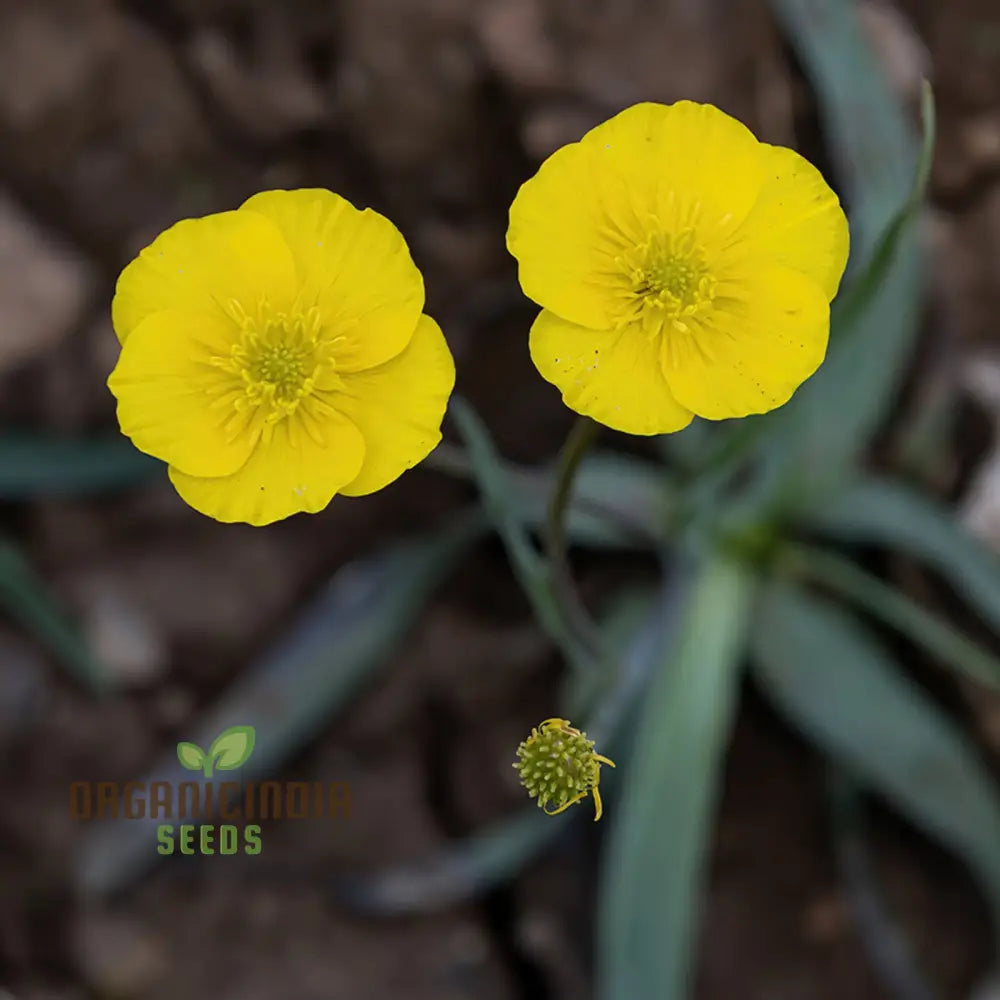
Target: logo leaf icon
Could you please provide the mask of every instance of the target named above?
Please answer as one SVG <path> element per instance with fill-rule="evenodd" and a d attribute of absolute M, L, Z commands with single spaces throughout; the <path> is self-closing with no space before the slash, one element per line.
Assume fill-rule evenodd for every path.
<path fill-rule="evenodd" d="M 206 764 L 206 776 L 210 775 L 211 766 L 221 770 L 231 770 L 240 767 L 251 756 L 255 743 L 255 728 L 249 725 L 237 725 L 224 730 L 213 742 L 208 754 L 209 760 Z"/>
<path fill-rule="evenodd" d="M 197 771 L 202 770 L 205 762 L 205 755 L 203 750 L 196 744 L 189 742 L 181 742 L 177 744 L 177 753 L 178 759 L 182 766 L 189 770 Z"/>

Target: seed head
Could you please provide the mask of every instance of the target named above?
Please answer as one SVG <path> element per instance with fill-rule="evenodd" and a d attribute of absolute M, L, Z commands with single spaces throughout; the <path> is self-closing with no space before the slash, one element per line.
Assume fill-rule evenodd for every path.
<path fill-rule="evenodd" d="M 595 800 L 595 821 L 602 816 L 602 804 L 599 790 L 600 764 L 615 766 L 611 760 L 596 753 L 594 741 L 587 739 L 586 734 L 573 727 L 568 720 L 553 718 L 543 721 L 517 749 L 517 761 L 512 765 L 519 773 L 522 784 L 548 815 L 556 815 L 584 798 L 592 792 Z"/>

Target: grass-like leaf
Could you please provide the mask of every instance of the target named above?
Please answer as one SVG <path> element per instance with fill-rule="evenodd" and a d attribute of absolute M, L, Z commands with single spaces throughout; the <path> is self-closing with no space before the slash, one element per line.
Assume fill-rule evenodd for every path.
<path fill-rule="evenodd" d="M 780 566 L 823 585 L 853 602 L 860 608 L 894 628 L 945 665 L 981 683 L 1000 691 L 1000 659 L 927 608 L 922 606 L 902 592 L 862 569 L 850 560 L 829 550 L 804 546 L 790 546 L 783 549 L 780 559 Z"/>
<path fill-rule="evenodd" d="M 0 436 L 0 499 L 10 501 L 32 500 L 41 497 L 85 496 L 125 488 L 145 481 L 165 469 L 163 463 L 139 451 L 124 437 L 72 440 L 24 434 Z"/>
<path fill-rule="evenodd" d="M 863 450 L 887 412 L 903 378 L 917 329 L 922 301 L 922 262 L 913 222 L 922 199 L 933 152 L 934 110 L 929 86 L 925 88 L 923 104 L 924 141 L 919 151 L 904 109 L 890 91 L 882 69 L 866 41 L 854 7 L 839 0 L 771 0 L 776 12 L 803 59 L 816 91 L 825 132 L 839 168 L 838 176 L 851 213 L 852 263 L 842 292 L 832 309 L 830 349 L 822 368 L 797 393 L 789 404 L 763 420 L 767 463 L 785 506 L 800 506 L 820 500 Z"/>
<path fill-rule="evenodd" d="M 374 874 L 342 876 L 333 881 L 333 894 L 338 902 L 362 913 L 381 916 L 398 916 L 406 914 L 435 912 L 468 901 L 501 883 L 554 842 L 576 815 L 570 812 L 548 817 L 535 807 L 525 807 L 512 817 L 497 822 L 449 848 L 417 861 L 396 866 Z"/>
<path fill-rule="evenodd" d="M 688 995 L 697 946 L 697 932 L 705 855 L 711 839 L 719 772 L 729 737 L 754 581 L 741 566 L 723 560 L 708 563 L 697 581 L 682 621 L 679 641 L 654 677 L 642 709 L 623 794 L 612 818 L 611 842 L 604 859 L 599 917 L 599 995 L 602 1000 L 633 1000 L 640 997 L 680 1000 Z"/>
<path fill-rule="evenodd" d="M 597 452 L 584 458 L 578 471 L 567 515 L 567 536 L 576 544 L 597 548 L 643 550 L 663 538 L 674 508 L 675 490 L 665 469 L 648 461 L 612 452 Z M 534 531 L 544 524 L 553 487 L 553 471 L 548 468 L 521 465 L 497 458 L 506 475 L 512 499 L 517 503 L 522 521 Z M 439 471 L 476 482 L 476 468 L 470 456 L 459 447 L 445 443 L 438 446 L 426 462 Z"/>
<path fill-rule="evenodd" d="M 586 642 L 571 626 L 569 617 L 559 600 L 547 562 L 534 545 L 523 508 L 510 478 L 496 450 L 485 426 L 470 405 L 460 398 L 452 396 L 449 412 L 465 442 L 487 514 L 504 544 L 513 572 L 530 603 L 538 621 L 572 666 L 585 672 L 597 670 L 601 664 Z"/>
<path fill-rule="evenodd" d="M 874 790 L 915 825 L 959 856 L 973 871 L 992 908 L 995 932 L 1000 928 L 1000 805 L 992 778 L 960 729 L 899 670 L 891 658 L 857 620 L 830 603 L 777 580 L 767 587 L 753 621 L 752 644 L 755 677 L 771 700 L 809 740 L 868 788 Z"/>
<path fill-rule="evenodd" d="M 1000 559 L 966 531 L 946 508 L 891 480 L 870 478 L 856 484 L 811 514 L 806 526 L 825 537 L 843 542 L 884 547 L 916 557 L 940 573 L 995 629 L 1000 630 Z"/>
<path fill-rule="evenodd" d="M 868 267 L 882 234 L 897 215 L 914 182 L 914 166 L 917 161 L 917 142 L 898 98 L 892 92 L 884 70 L 867 39 L 854 7 L 839 0 L 771 0 L 771 5 L 788 39 L 796 49 L 815 91 L 821 123 L 846 200 L 852 209 L 852 257 L 858 270 Z"/>
<path fill-rule="evenodd" d="M 901 923 L 882 890 L 864 819 L 865 804 L 861 788 L 854 779 L 835 766 L 831 766 L 828 784 L 831 827 L 834 851 L 850 907 L 859 931 L 860 942 L 867 952 L 873 967 L 882 980 L 890 996 L 907 1000 L 938 1000 L 913 952 Z"/>
<path fill-rule="evenodd" d="M 0 609 L 34 636 L 76 680 L 96 694 L 104 693 L 110 684 L 107 674 L 82 637 L 66 618 L 21 552 L 10 543 L 0 540 Z"/>

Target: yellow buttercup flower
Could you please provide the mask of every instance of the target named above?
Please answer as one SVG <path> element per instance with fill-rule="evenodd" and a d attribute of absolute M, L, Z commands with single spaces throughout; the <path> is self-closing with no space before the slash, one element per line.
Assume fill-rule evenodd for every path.
<path fill-rule="evenodd" d="M 521 188 L 511 207 L 507 246 L 519 265 L 519 279 L 526 294 L 543 308 L 530 331 L 530 355 L 543 377 L 558 386 L 568 407 L 610 427 L 635 435 L 679 431 L 697 415 L 714 420 L 765 412 L 783 404 L 823 361 L 829 333 L 829 304 L 836 293 L 848 257 L 849 229 L 838 200 L 817 169 L 793 150 L 760 143 L 746 127 L 713 106 L 683 101 L 667 106 L 648 102 L 629 108 L 553 154 Z"/>
<path fill-rule="evenodd" d="M 120 427 L 139 449 L 168 462 L 170 479 L 186 503 L 217 520 L 263 525 L 299 512 L 323 510 L 336 493 L 357 496 L 379 490 L 426 456 L 440 440 L 440 426 L 456 375 L 453 360 L 437 323 L 423 314 L 424 283 L 397 228 L 373 210 L 359 211 L 337 194 L 321 189 L 262 192 L 237 209 L 177 223 L 154 240 L 120 275 L 112 308 L 113 324 L 123 348 L 108 385 L 117 398 Z"/>

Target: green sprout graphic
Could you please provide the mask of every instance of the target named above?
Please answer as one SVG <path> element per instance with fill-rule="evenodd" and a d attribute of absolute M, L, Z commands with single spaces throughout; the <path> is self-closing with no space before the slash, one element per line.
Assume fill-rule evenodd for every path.
<path fill-rule="evenodd" d="M 195 743 L 181 741 L 177 746 L 178 759 L 184 768 L 194 771 L 202 771 L 206 778 L 211 778 L 214 770 L 232 770 L 242 766 L 249 758 L 255 745 L 255 728 L 249 725 L 236 725 L 228 728 L 216 737 L 207 754 Z"/>

